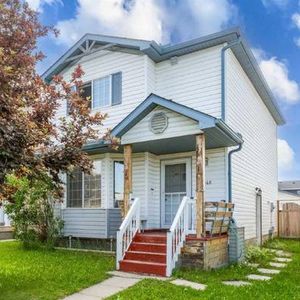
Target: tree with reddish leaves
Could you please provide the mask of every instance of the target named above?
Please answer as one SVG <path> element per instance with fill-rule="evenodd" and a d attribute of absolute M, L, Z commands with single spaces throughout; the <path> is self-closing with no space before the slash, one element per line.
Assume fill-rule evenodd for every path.
<path fill-rule="evenodd" d="M 58 195 L 61 190 L 61 183 L 59 174 L 63 172 L 68 173 L 76 166 L 87 172 L 91 171 L 92 164 L 87 154 L 82 151 L 82 147 L 89 141 L 100 139 L 99 128 L 106 116 L 100 113 L 91 113 L 88 104 L 88 99 L 83 99 L 80 94 L 81 78 L 83 71 L 79 65 L 73 73 L 71 82 L 65 82 L 61 76 L 54 77 L 51 84 L 46 84 L 36 71 L 36 64 L 44 58 L 43 54 L 37 50 L 37 40 L 51 33 L 58 34 L 52 27 L 43 26 L 38 19 L 38 13 L 30 9 L 26 2 L 18 0 L 0 0 L 0 199 L 5 199 L 9 201 L 12 194 L 11 187 L 5 183 L 5 179 L 8 174 L 21 177 L 34 178 L 48 174 L 53 182 Z M 63 100 L 69 103 L 69 115 L 56 120 L 57 112 Z M 76 85 L 76 91 L 71 87 Z"/>

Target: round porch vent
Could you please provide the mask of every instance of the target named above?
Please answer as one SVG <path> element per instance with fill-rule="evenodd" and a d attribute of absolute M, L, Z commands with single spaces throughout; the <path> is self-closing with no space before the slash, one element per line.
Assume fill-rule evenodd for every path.
<path fill-rule="evenodd" d="M 164 112 L 158 112 L 154 114 L 150 120 L 150 128 L 153 133 L 158 134 L 164 132 L 168 125 L 168 118 Z"/>

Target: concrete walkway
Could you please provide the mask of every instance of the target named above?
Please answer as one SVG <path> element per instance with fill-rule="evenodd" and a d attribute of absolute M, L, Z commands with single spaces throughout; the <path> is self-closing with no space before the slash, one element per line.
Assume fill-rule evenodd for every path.
<path fill-rule="evenodd" d="M 104 299 L 117 293 L 134 285 L 142 279 L 130 278 L 112 277 L 100 283 L 85 289 L 79 292 L 69 296 L 64 299 L 67 300 L 97 300 Z"/>
<path fill-rule="evenodd" d="M 169 278 L 163 277 L 151 276 L 141 275 L 117 271 L 113 271 L 107 273 L 114 276 L 106 280 L 88 288 L 84 289 L 79 292 L 66 297 L 64 300 L 97 300 L 104 299 L 108 297 L 118 293 L 134 285 L 143 279 L 148 278 L 160 280 L 166 280 Z"/>

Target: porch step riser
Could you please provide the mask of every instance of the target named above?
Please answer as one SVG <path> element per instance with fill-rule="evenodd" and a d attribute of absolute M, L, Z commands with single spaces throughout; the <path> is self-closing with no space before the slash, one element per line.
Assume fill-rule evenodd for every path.
<path fill-rule="evenodd" d="M 130 247 L 129 250 L 132 251 L 136 251 L 154 253 L 166 253 L 166 245 L 156 244 L 139 243 L 133 242 Z"/>
<path fill-rule="evenodd" d="M 125 256 L 125 260 L 130 260 L 152 262 L 157 263 L 161 263 L 165 264 L 166 262 L 166 255 L 162 255 L 151 253 L 146 253 L 130 252 L 131 251 L 127 252 Z"/>
<path fill-rule="evenodd" d="M 150 274 L 162 276 L 166 276 L 166 266 L 149 265 L 141 264 L 129 261 L 124 260 L 120 262 L 120 270 L 126 272 L 132 272 L 137 273 Z"/>

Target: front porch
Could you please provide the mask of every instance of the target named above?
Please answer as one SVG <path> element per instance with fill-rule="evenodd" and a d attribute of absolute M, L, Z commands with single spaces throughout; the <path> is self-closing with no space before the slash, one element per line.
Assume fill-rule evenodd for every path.
<path fill-rule="evenodd" d="M 186 239 L 200 240 L 202 244 L 209 238 L 226 234 L 233 209 L 233 204 L 224 202 L 227 198 L 227 148 L 242 143 L 241 137 L 232 130 L 222 121 L 210 116 L 157 96 L 151 95 L 111 132 L 121 139 L 121 146 L 118 151 L 123 151 L 124 159 L 124 190 L 122 208 L 124 220 L 117 234 L 117 267 L 124 270 L 149 273 L 148 267 L 155 265 L 159 271 L 155 272 L 161 275 L 170 276 L 177 262 L 183 246 L 187 247 Z M 222 159 L 211 174 L 211 179 L 207 180 L 205 175 L 210 163 L 207 156 L 208 152 L 221 154 Z M 215 183 L 214 173 L 221 173 L 219 195 L 209 199 L 203 192 Z M 154 240 L 150 243 L 146 242 L 148 238 L 143 232 L 150 229 L 163 229 L 167 230 L 163 237 L 155 235 L 149 236 Z M 139 166 L 141 173 L 135 173 L 138 167 L 134 159 L 139 153 L 145 155 L 145 163 Z M 146 192 L 144 199 L 136 196 L 140 185 L 144 185 Z M 141 261 L 130 259 L 140 257 Z M 164 264 L 155 260 L 164 260 Z M 139 177 L 144 172 L 145 178 Z M 214 201 L 205 203 L 206 199 Z"/>

